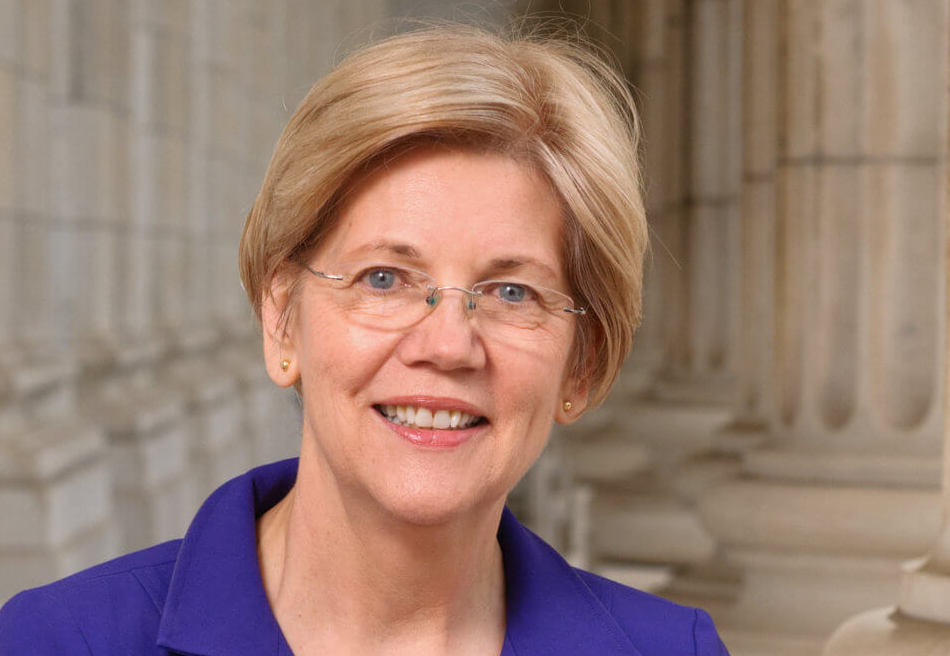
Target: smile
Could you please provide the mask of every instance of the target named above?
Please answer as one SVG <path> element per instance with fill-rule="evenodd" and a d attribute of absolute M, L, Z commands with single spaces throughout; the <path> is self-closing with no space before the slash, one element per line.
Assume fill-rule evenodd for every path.
<path fill-rule="evenodd" d="M 374 408 L 389 421 L 395 424 L 418 428 L 444 430 L 462 430 L 479 424 L 485 421 L 484 417 L 477 416 L 458 410 L 439 409 L 434 411 L 428 408 L 409 405 L 375 405 Z"/>

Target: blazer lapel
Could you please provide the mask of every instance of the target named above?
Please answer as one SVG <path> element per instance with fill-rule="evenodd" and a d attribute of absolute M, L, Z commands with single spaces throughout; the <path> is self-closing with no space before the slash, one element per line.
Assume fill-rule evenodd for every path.
<path fill-rule="evenodd" d="M 498 536 L 503 555 L 506 579 L 507 629 L 504 656 L 557 655 L 642 656 L 606 608 L 571 566 L 552 548 L 518 522 L 506 507 L 503 515 Z"/>
<path fill-rule="evenodd" d="M 287 493 L 296 478 L 296 460 L 289 460 L 258 468 L 227 483 L 214 492 L 202 506 L 189 528 L 182 542 L 170 584 L 159 627 L 158 644 L 172 651 L 203 656 L 276 655 L 285 642 L 265 595 L 258 565 L 256 545 L 256 516 Z"/>

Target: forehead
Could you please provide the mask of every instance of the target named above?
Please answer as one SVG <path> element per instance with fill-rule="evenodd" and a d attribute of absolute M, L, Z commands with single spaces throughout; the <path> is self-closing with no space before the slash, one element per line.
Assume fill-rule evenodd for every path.
<path fill-rule="evenodd" d="M 447 259 L 459 264 L 482 265 L 485 261 L 512 260 L 535 261 L 560 276 L 562 270 L 561 245 L 563 223 L 560 203 L 545 178 L 527 165 L 504 155 L 431 148 L 411 152 L 379 167 L 356 184 L 339 212 L 337 224 L 317 252 L 322 256 L 339 260 L 363 256 L 371 257 L 381 250 L 433 265 Z"/>

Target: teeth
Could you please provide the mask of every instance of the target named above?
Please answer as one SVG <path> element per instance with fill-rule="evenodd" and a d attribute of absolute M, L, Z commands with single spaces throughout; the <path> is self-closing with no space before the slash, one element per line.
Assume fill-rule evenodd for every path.
<path fill-rule="evenodd" d="M 437 429 L 445 429 L 450 427 L 450 412 L 446 410 L 438 410 L 433 417 L 433 427 Z"/>
<path fill-rule="evenodd" d="M 439 410 L 434 412 L 428 408 L 411 406 L 384 405 L 379 407 L 389 420 L 399 424 L 415 426 L 421 428 L 450 429 L 461 429 L 469 427 L 476 422 L 479 418 L 457 410 Z"/>
<path fill-rule="evenodd" d="M 426 408 L 418 408 L 415 413 L 415 423 L 417 427 L 424 428 L 431 428 L 433 424 L 433 416 L 431 411 Z"/>

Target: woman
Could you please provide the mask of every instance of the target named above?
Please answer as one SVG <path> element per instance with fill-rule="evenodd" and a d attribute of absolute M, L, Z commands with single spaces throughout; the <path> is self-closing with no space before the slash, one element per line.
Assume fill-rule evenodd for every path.
<path fill-rule="evenodd" d="M 241 241 L 240 264 L 243 284 L 262 326 L 266 370 L 277 385 L 297 388 L 304 413 L 299 461 L 264 466 L 224 485 L 206 501 L 183 540 L 166 543 L 15 597 L 0 615 L 0 652 L 123 654 L 638 654 L 642 656 L 726 653 L 707 616 L 573 569 L 504 510 L 506 495 L 541 453 L 554 420 L 567 424 L 604 398 L 629 348 L 640 309 L 641 265 L 647 237 L 639 185 L 634 108 L 622 80 L 595 56 L 565 42 L 543 39 L 503 39 L 469 27 L 431 28 L 378 43 L 354 54 L 312 89 L 290 121 L 277 147 Z"/>

